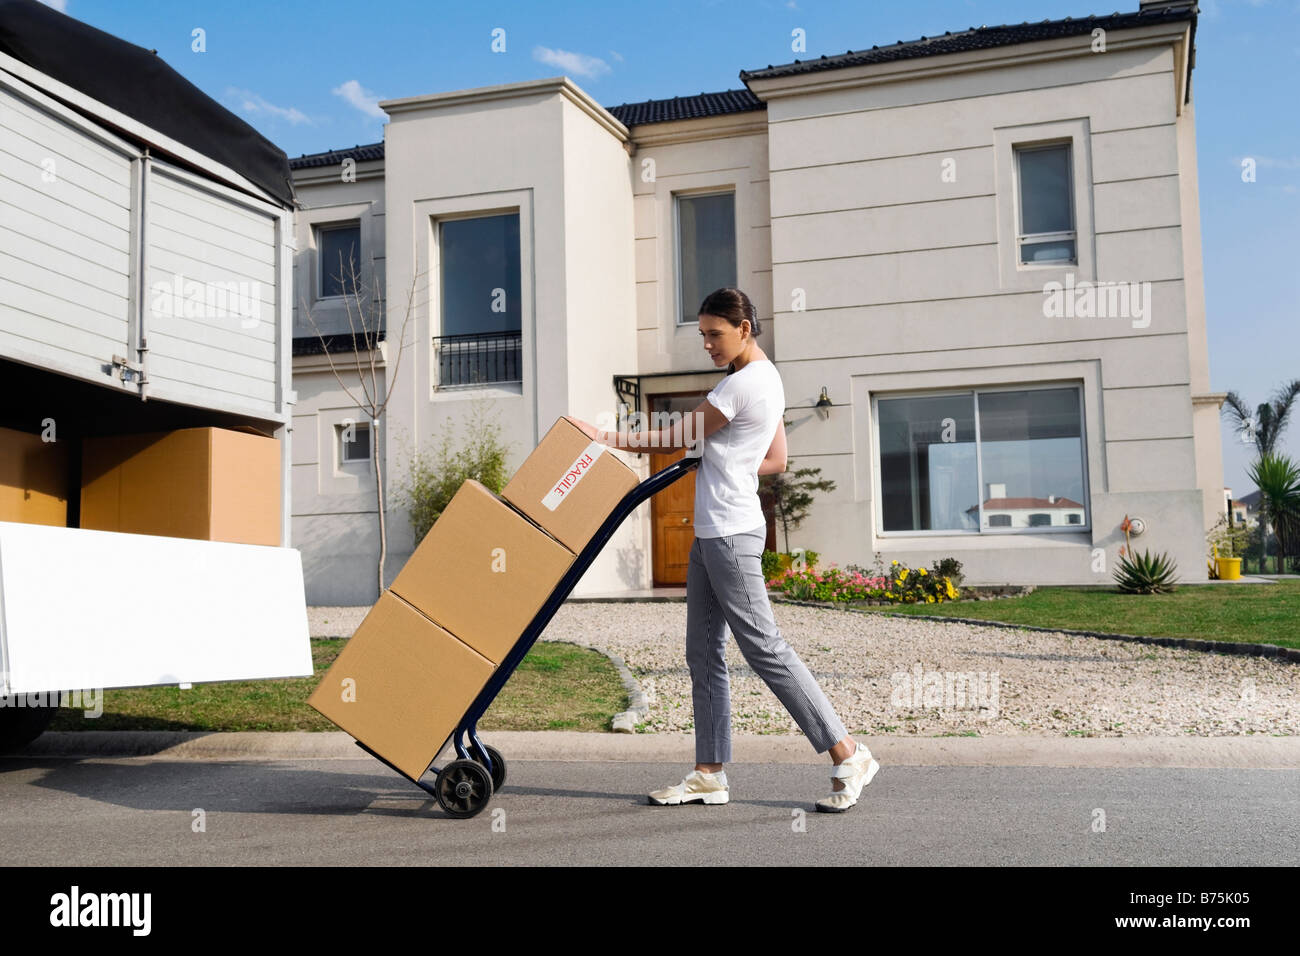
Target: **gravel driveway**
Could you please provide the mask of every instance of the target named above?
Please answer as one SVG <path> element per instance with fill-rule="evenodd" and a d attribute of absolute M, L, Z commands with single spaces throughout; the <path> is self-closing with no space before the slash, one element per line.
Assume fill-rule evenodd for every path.
<path fill-rule="evenodd" d="M 874 736 L 892 734 L 942 735 L 1217 736 L 1253 733 L 1300 734 L 1300 671 L 1295 664 L 1118 641 L 797 606 L 774 602 L 773 611 L 782 635 L 806 663 L 851 732 Z M 650 704 L 647 731 L 693 730 L 690 679 L 683 656 L 687 604 L 680 602 L 568 603 L 559 609 L 542 639 L 583 644 L 623 658 L 646 692 Z M 762 680 L 747 665 L 730 635 L 727 654 L 731 685 L 732 725 L 734 733 L 799 733 L 798 728 Z M 350 634 L 369 608 L 309 608 L 312 634 Z"/>

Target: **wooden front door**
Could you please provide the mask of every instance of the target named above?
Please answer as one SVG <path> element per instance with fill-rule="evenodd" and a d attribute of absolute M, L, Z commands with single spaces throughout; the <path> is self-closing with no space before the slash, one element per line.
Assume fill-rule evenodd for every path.
<path fill-rule="evenodd" d="M 653 569 L 653 583 L 657 586 L 685 585 L 690 551 L 694 538 L 694 498 L 696 471 L 694 469 L 651 498 Z M 649 396 L 651 412 L 678 412 L 684 415 L 694 409 L 704 397 L 705 391 Z M 684 448 L 667 453 L 649 453 L 651 473 L 656 473 L 687 454 Z"/>

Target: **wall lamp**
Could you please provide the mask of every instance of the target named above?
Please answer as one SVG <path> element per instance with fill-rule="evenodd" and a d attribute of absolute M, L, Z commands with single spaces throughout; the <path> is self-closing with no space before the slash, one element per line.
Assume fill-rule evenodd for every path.
<path fill-rule="evenodd" d="M 827 388 L 823 386 L 818 400 L 814 406 L 822 419 L 828 420 L 832 403 L 827 394 Z"/>

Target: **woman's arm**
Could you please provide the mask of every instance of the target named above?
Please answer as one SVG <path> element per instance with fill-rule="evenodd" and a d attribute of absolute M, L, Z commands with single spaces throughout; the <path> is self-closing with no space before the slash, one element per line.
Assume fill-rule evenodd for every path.
<path fill-rule="evenodd" d="M 657 452 L 664 453 L 677 449 L 688 448 L 730 422 L 717 407 L 705 399 L 692 411 L 678 418 L 667 428 L 639 432 L 624 430 L 616 432 L 596 429 L 593 425 L 570 416 L 564 416 L 591 439 L 619 450 L 637 453 Z"/>
<path fill-rule="evenodd" d="M 761 475 L 784 473 L 787 469 L 787 448 L 783 417 L 782 417 L 772 443 L 764 459 L 760 464 L 757 474 Z"/>

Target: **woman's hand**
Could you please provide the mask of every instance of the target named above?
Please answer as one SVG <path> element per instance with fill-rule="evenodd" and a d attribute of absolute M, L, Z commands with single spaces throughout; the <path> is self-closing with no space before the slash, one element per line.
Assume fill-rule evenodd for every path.
<path fill-rule="evenodd" d="M 598 429 L 594 426 L 582 420 L 566 415 L 565 418 L 581 431 L 589 439 L 595 441 Z"/>

